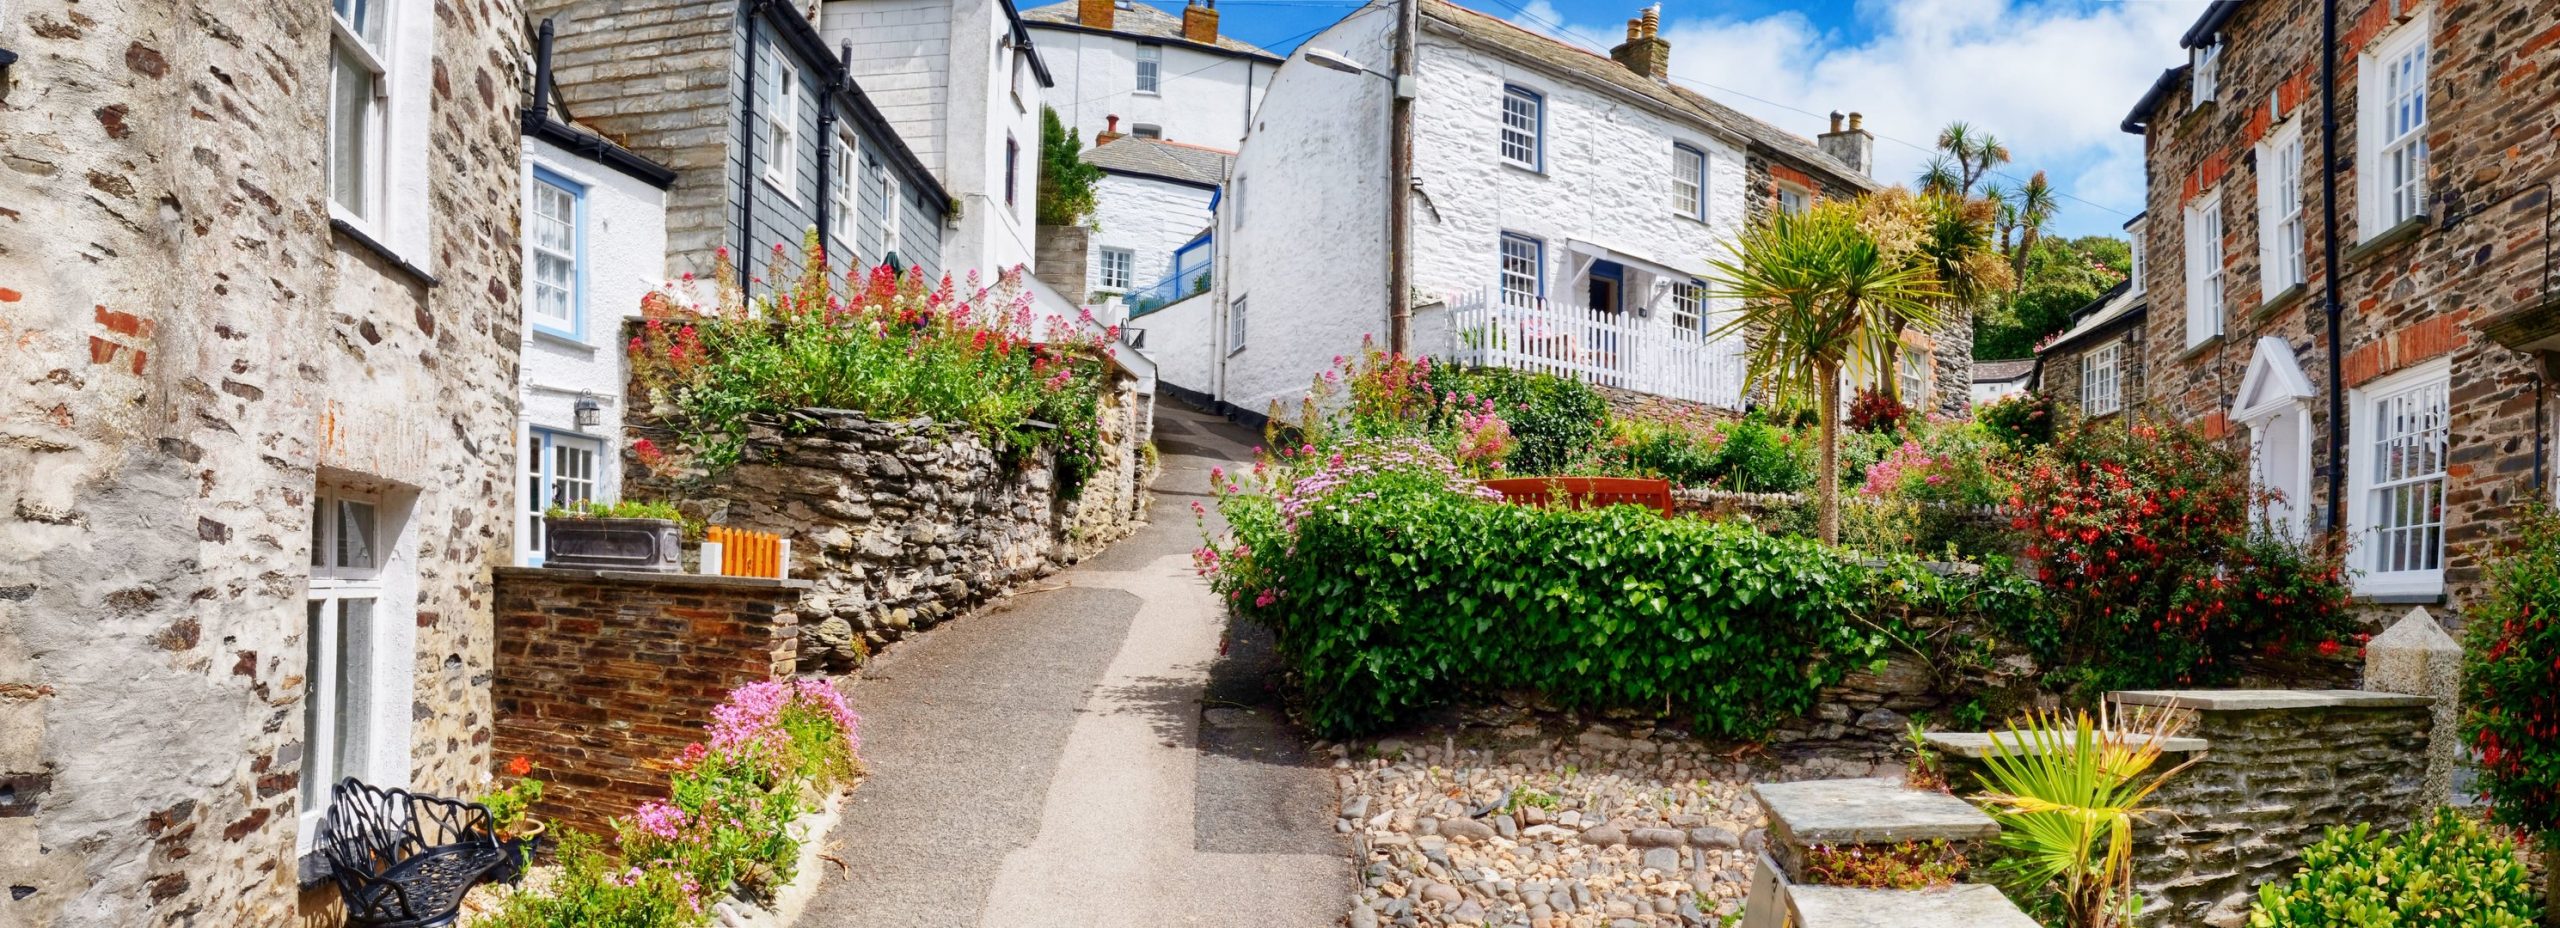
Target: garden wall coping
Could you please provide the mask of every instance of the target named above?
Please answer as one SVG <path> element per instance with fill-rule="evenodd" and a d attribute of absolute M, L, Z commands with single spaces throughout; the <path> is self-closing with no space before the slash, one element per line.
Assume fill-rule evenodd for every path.
<path fill-rule="evenodd" d="M 1941 754 L 1975 760 L 1985 759 L 1992 754 L 1993 732 L 1931 732 L 1924 737 L 1928 745 Z M 2173 736 L 2159 742 L 2162 752 L 2169 754 L 2184 754 L 2204 752 L 2211 746 L 2205 738 Z M 2016 730 L 1999 732 L 2001 745 L 2005 748 L 2016 748 L 2020 743 Z"/>
<path fill-rule="evenodd" d="M 806 590 L 813 586 L 812 580 L 740 577 L 679 572 L 650 572 L 544 567 L 498 567 L 494 575 L 501 577 L 515 576 L 557 582 L 583 580 L 699 588 Z"/>
<path fill-rule="evenodd" d="M 1769 816 L 1771 838 L 1786 846 L 1873 844 L 1944 839 L 1954 842 L 1991 840 L 2001 831 L 1995 821 L 1968 802 L 1943 793 L 1912 789 L 1899 778 L 1864 778 L 1757 784 L 1752 789 Z"/>
<path fill-rule="evenodd" d="M 2110 693 L 2107 699 L 2120 704 L 2184 709 L 2204 712 L 2255 711 L 2325 708 L 2395 708 L 2428 706 L 2433 700 L 2428 696 L 2345 690 L 2232 689 L 2228 690 L 2159 690 L 2121 691 Z"/>
<path fill-rule="evenodd" d="M 1912 891 L 1797 885 L 1788 888 L 1788 901 L 1796 928 L 2039 928 L 2037 924 L 1995 887 L 1981 884 L 1960 884 L 1937 889 Z"/>

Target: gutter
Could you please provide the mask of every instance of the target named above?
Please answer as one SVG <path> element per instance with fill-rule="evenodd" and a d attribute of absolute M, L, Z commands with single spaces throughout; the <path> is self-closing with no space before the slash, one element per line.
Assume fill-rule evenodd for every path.
<path fill-rule="evenodd" d="M 535 80 L 531 98 L 519 115 L 522 134 L 597 162 L 662 190 L 669 189 L 678 176 L 675 171 L 593 133 L 580 131 L 553 116 L 551 104 L 555 92 L 552 68 L 552 54 L 555 36 L 553 20 L 545 17 L 538 27 L 535 52 Z"/>
<path fill-rule="evenodd" d="M 2127 134 L 2144 135 L 2152 111 L 2181 83 L 2183 73 L 2188 66 L 2182 65 L 2165 69 L 2135 105 L 2133 109 L 2120 123 L 2119 129 Z"/>
<path fill-rule="evenodd" d="M 2324 263 L 2323 302 L 2327 340 L 2328 393 L 2326 510 L 2323 531 L 2333 531 L 2342 524 L 2344 480 L 2346 474 L 2341 279 L 2338 210 L 2338 125 L 2337 112 L 2338 0 L 2321 0 L 2321 159 Z M 2215 12 L 2226 4 L 2217 3 Z"/>

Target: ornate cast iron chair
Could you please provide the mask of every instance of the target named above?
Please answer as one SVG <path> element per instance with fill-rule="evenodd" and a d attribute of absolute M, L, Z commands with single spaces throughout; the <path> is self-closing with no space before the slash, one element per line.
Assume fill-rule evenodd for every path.
<path fill-rule="evenodd" d="M 496 835 L 490 811 L 484 806 L 394 789 L 381 790 L 348 777 L 332 789 L 333 803 L 323 822 L 318 842 L 345 905 L 348 925 L 370 928 L 439 928 L 455 923 L 465 892 L 506 861 L 508 852 Z"/>

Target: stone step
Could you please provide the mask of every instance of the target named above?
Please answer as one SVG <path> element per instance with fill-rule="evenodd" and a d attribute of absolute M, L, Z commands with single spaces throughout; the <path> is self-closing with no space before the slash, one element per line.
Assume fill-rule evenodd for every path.
<path fill-rule="evenodd" d="M 1788 904 L 1794 928 L 2039 928 L 2038 923 L 2024 913 L 1996 888 L 1980 884 L 1960 884 L 1937 889 L 1911 891 L 1796 885 L 1788 888 Z"/>

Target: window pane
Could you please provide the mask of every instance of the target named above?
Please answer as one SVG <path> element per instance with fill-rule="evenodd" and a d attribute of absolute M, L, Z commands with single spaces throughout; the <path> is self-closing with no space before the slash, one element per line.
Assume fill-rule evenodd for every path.
<path fill-rule="evenodd" d="M 341 775 L 367 776 L 360 761 L 366 751 L 370 724 L 370 675 L 367 663 L 371 654 L 370 635 L 375 601 L 369 597 L 337 600 L 338 617 L 335 652 L 335 676 L 331 702 L 335 709 L 335 743 L 332 747 L 331 769 Z"/>
<path fill-rule="evenodd" d="M 327 524 L 325 505 L 325 498 L 315 491 L 312 500 L 310 550 L 310 567 L 322 567 L 326 565 L 324 543 Z"/>
<path fill-rule="evenodd" d="M 333 11 L 349 30 L 369 45 L 378 45 L 380 41 L 380 5 L 374 0 L 333 0 Z"/>
<path fill-rule="evenodd" d="M 328 789 L 334 776 L 329 742 L 335 733 L 322 727 L 330 722 L 324 708 L 326 702 L 334 697 L 334 685 L 329 675 L 334 672 L 335 663 L 326 651 L 323 616 L 333 605 L 324 599 L 307 602 L 303 699 L 305 734 L 305 750 L 300 787 L 301 808 L 307 811 L 320 810 L 327 801 Z"/>
<path fill-rule="evenodd" d="M 337 566 L 345 568 L 366 569 L 376 567 L 376 508 L 372 503 L 344 500 L 338 502 L 339 514 L 336 532 Z"/>
<path fill-rule="evenodd" d="M 359 216 L 368 216 L 370 120 L 375 99 L 375 74 L 348 48 L 336 46 L 332 58 L 332 106 L 330 115 L 329 146 L 332 199 L 341 207 Z"/>
<path fill-rule="evenodd" d="M 1506 88 L 1504 103 L 1504 121 L 1501 142 L 1502 155 L 1506 160 L 1532 167 L 1540 166 L 1540 139 L 1541 101 L 1537 96 L 1521 88 Z"/>
<path fill-rule="evenodd" d="M 1505 236 L 1502 240 L 1500 279 L 1505 303 L 1516 306 L 1524 306 L 1535 302 L 1539 295 L 1539 245 L 1534 241 L 1515 236 Z"/>

